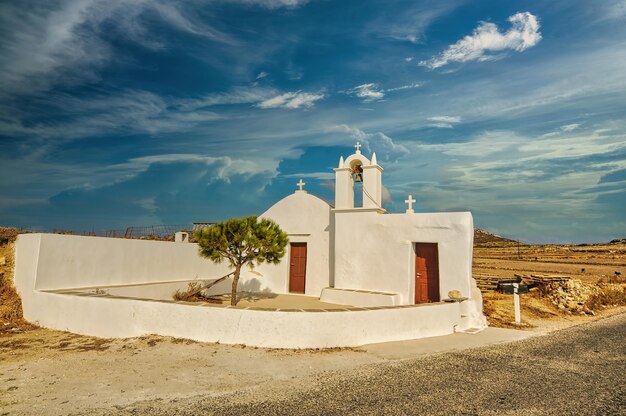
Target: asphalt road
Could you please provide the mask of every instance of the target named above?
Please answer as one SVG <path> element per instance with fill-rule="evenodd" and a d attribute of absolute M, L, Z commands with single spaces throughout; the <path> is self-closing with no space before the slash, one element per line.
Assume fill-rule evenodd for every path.
<path fill-rule="evenodd" d="M 626 415 L 626 313 L 605 319 L 514 343 L 367 366 L 340 373 L 327 373 L 305 382 L 298 381 L 275 388 L 268 386 L 234 395 L 212 397 L 202 396 L 175 402 L 147 402 L 117 410 L 121 415 L 140 414 L 163 415 L 336 415 L 401 415 L 405 414 L 428 415 Z"/>

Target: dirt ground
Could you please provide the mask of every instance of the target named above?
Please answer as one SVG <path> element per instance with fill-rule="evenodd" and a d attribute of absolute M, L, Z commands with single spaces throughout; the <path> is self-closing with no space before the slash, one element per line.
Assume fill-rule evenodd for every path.
<path fill-rule="evenodd" d="M 10 310 L 15 299 L 5 284 L 12 280 L 12 245 L 3 243 L 0 247 L 0 260 L 5 257 L 5 264 L 0 265 L 3 281 L 2 304 L 4 317 L 0 323 L 0 415 L 29 414 L 73 414 L 96 408 L 118 408 L 143 400 L 175 400 L 207 393 L 218 395 L 234 390 L 251 391 L 271 382 L 279 389 L 295 379 L 300 379 L 331 371 L 379 362 L 380 358 L 367 353 L 362 348 L 315 351 L 273 350 L 211 344 L 154 336 L 125 340 L 100 339 L 33 327 L 18 318 Z M 514 273 L 566 274 L 590 283 L 618 278 L 615 272 L 626 274 L 626 244 L 566 246 L 521 246 L 518 253 L 517 243 L 488 236 L 487 241 L 478 241 L 475 248 L 474 273 L 512 277 Z M 602 308 L 593 316 L 572 315 L 559 310 L 536 291 L 521 296 L 523 326 L 513 325 L 513 296 L 490 292 L 484 294 L 485 313 L 492 327 L 514 328 L 543 333 L 621 313 L 626 313 L 626 306 Z"/>
<path fill-rule="evenodd" d="M 215 395 L 236 390 L 253 389 L 269 382 L 278 383 L 320 372 L 340 369 L 344 367 L 373 362 L 373 357 L 358 353 L 359 349 L 347 349 L 324 351 L 304 351 L 261 349 L 203 343 L 156 336 L 122 340 L 102 339 L 43 329 L 35 329 L 0 337 L 0 415 L 18 414 L 39 415 L 66 414 L 96 408 L 110 408 L 127 405 L 142 400 L 158 400 L 166 396 L 169 400 L 197 395 L 209 391 Z"/>
<path fill-rule="evenodd" d="M 516 274 L 537 274 L 569 276 L 589 284 L 617 282 L 623 284 L 626 280 L 626 240 L 608 244 L 552 245 L 532 245 L 520 244 L 477 229 L 475 236 L 473 271 L 474 275 L 484 275 L 506 277 L 512 277 Z M 514 326 L 513 296 L 492 292 L 483 293 L 485 314 L 491 326 L 526 329 L 538 332 L 545 332 L 589 321 L 591 317 L 570 314 L 557 308 L 541 295 L 537 289 L 531 289 L 530 293 L 520 295 L 522 326 Z M 601 308 L 594 311 L 596 315 L 603 316 L 624 311 L 624 306 Z"/>

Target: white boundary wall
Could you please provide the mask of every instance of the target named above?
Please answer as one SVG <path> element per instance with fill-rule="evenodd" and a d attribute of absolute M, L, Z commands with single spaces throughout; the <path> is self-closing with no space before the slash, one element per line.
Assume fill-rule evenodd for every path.
<path fill-rule="evenodd" d="M 30 234 L 19 236 L 16 246 L 15 285 L 22 299 L 25 318 L 44 327 L 99 337 L 131 337 L 153 334 L 191 339 L 199 341 L 281 348 L 318 348 L 356 346 L 371 343 L 411 339 L 451 334 L 456 327 L 462 329 L 461 304 L 452 303 L 405 307 L 339 310 L 331 312 L 299 312 L 254 310 L 242 308 L 199 306 L 195 304 L 122 298 L 72 295 L 46 292 L 41 290 L 74 287 L 102 286 L 106 283 L 145 283 L 148 278 L 153 282 L 165 280 L 188 279 L 189 272 L 204 270 L 207 265 L 202 258 L 193 263 L 191 252 L 196 250 L 195 245 L 144 241 L 132 241 L 85 237 Z M 94 256 L 81 257 L 76 254 L 84 250 L 103 249 L 110 241 L 117 243 Z M 181 268 L 178 262 L 167 261 L 175 254 L 180 259 L 190 259 L 189 269 Z M 129 251 L 123 259 L 118 259 L 119 250 Z M 141 252 L 139 246 L 151 248 Z M 68 247 L 65 241 L 73 241 Z"/>

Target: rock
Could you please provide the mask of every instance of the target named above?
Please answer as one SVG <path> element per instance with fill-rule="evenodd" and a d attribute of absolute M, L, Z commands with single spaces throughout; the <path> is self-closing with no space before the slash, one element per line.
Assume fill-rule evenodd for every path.
<path fill-rule="evenodd" d="M 586 306 L 583 306 L 582 311 L 586 314 L 594 316 L 596 314 Z"/>
<path fill-rule="evenodd" d="M 6 257 L 0 257 L 0 266 L 5 266 L 7 261 L 6 262 Z"/>
<path fill-rule="evenodd" d="M 452 290 L 448 292 L 448 297 L 451 299 L 459 299 L 463 298 L 463 297 L 462 293 L 458 290 Z"/>

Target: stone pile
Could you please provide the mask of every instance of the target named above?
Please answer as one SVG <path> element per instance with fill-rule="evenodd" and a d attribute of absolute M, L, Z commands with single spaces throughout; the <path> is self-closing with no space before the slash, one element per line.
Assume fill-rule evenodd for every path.
<path fill-rule="evenodd" d="M 585 314 L 594 315 L 594 312 L 585 305 L 591 296 L 597 293 L 599 288 L 583 284 L 580 280 L 570 279 L 570 280 L 559 282 L 552 282 L 545 285 L 544 289 L 547 297 L 556 307 L 565 312 L 584 315 Z"/>

